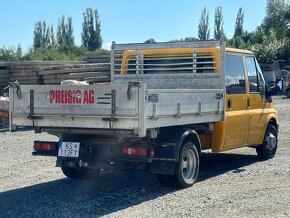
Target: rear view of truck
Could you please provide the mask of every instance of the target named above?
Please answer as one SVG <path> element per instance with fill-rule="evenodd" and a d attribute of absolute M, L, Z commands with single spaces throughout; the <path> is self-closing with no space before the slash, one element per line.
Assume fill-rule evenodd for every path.
<path fill-rule="evenodd" d="M 138 44 L 113 44 L 111 54 L 111 83 L 103 84 L 77 85 L 40 85 L 30 86 L 18 84 L 10 85 L 10 126 L 12 130 L 20 126 L 33 126 L 36 133 L 45 132 L 58 136 L 60 141 L 56 142 L 35 141 L 33 155 L 57 157 L 57 166 L 62 168 L 63 173 L 68 177 L 74 179 L 83 179 L 95 177 L 101 170 L 144 170 L 157 174 L 159 180 L 162 184 L 183 187 L 191 186 L 197 179 L 199 170 L 199 156 L 202 149 L 207 149 L 201 144 L 207 145 L 207 135 L 211 133 L 214 123 L 224 119 L 224 97 L 225 91 L 224 70 L 225 48 L 222 42 L 209 41 L 200 42 Z"/>

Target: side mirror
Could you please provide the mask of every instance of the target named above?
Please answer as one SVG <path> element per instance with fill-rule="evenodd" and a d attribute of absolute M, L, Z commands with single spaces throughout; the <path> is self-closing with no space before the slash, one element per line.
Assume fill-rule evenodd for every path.
<path fill-rule="evenodd" d="M 281 79 L 277 79 L 276 82 L 275 86 L 275 90 L 277 94 L 282 94 L 283 90 L 283 80 Z"/>
<path fill-rule="evenodd" d="M 271 86 L 270 88 L 269 84 L 266 84 L 266 97 L 272 96 L 273 95 L 282 94 L 283 90 L 283 80 L 281 79 L 277 79 L 275 85 L 276 86 Z"/>

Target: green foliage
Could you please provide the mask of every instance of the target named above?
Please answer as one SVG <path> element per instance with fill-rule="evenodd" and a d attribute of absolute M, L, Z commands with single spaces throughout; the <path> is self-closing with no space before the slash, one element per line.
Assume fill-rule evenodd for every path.
<path fill-rule="evenodd" d="M 35 24 L 34 35 L 34 46 L 33 44 L 34 49 L 41 48 L 41 47 L 48 48 L 54 47 L 55 46 L 54 42 L 55 43 L 53 31 L 53 27 L 47 27 L 46 22 L 44 21 L 40 21 Z"/>
<path fill-rule="evenodd" d="M 66 20 L 64 15 L 59 19 L 57 29 L 56 38 L 55 40 L 55 36 L 53 26 L 47 28 L 46 22 L 38 22 L 35 24 L 34 37 L 34 46 L 23 58 L 23 60 L 42 60 L 47 61 L 68 60 L 66 61 L 73 60 L 84 60 L 84 55 L 87 49 L 82 46 L 80 47 L 75 46 L 74 41 L 73 31 L 72 18 L 70 17 Z"/>
<path fill-rule="evenodd" d="M 152 38 L 150 38 L 148 39 L 143 43 L 156 43 L 156 41 Z"/>
<path fill-rule="evenodd" d="M 88 8 L 83 14 L 84 21 L 82 25 L 83 29 L 82 34 L 82 47 L 75 46 L 73 31 L 72 17 L 67 18 L 63 16 L 59 19 L 55 35 L 53 26 L 47 26 L 46 21 L 35 22 L 33 48 L 23 57 L 20 45 L 16 48 L 0 48 L 0 61 L 33 60 L 83 60 L 84 56 L 87 51 L 101 51 L 102 42 L 101 31 L 101 24 L 99 18 L 98 11 Z M 214 37 L 215 40 L 225 39 L 228 47 L 242 48 L 251 50 L 255 52 L 257 57 L 262 62 L 271 64 L 273 60 L 280 59 L 285 59 L 287 64 L 290 64 L 290 3 L 286 0 L 267 0 L 266 14 L 261 25 L 254 31 L 250 32 L 244 31 L 243 27 L 244 19 L 244 11 L 240 7 L 237 14 L 234 35 L 232 39 L 226 39 L 223 27 L 224 22 L 223 17 L 222 8 L 218 6 L 215 10 Z M 203 40 L 210 40 L 209 15 L 206 7 L 202 12 L 198 27 L 198 38 L 192 37 L 188 37 L 180 39 L 171 40 L 171 42 L 175 42 Z M 145 41 L 147 43 L 155 43 L 155 39 L 151 38 Z"/>
<path fill-rule="evenodd" d="M 209 23 L 209 14 L 206 8 L 204 8 L 204 10 L 202 12 L 201 17 L 199 21 L 198 30 L 198 36 L 200 40 L 209 40 L 210 36 Z"/>
<path fill-rule="evenodd" d="M 279 30 L 280 34 L 281 38 L 282 37 L 286 36 L 287 32 L 288 31 L 287 26 L 289 23 L 290 9 L 290 5 L 284 0 L 267 0 L 266 15 L 263 21 L 262 25 L 265 29 L 266 33 L 267 32 L 272 28 Z"/>
<path fill-rule="evenodd" d="M 200 39 L 193 37 L 185 37 L 187 38 L 182 39 L 184 38 L 179 39 L 175 39 L 170 41 L 171 42 L 185 42 L 183 41 L 188 42 L 192 42 L 197 41 Z"/>
<path fill-rule="evenodd" d="M 42 48 L 35 49 L 31 49 L 28 54 L 26 54 L 23 58 L 24 60 L 29 61 L 35 60 L 48 61 L 61 61 L 59 60 L 68 61 L 76 61 L 83 60 L 84 58 L 84 52 L 79 51 L 77 52 L 71 52 L 67 54 L 58 49 L 54 48 L 48 48 L 40 47 Z M 76 50 L 80 49 L 76 47 L 75 47 Z"/>
<path fill-rule="evenodd" d="M 68 47 L 74 47 L 75 43 L 74 42 L 73 30 L 72 19 L 73 18 L 69 17 L 66 22 L 65 20 L 65 16 L 63 16 L 59 19 L 57 29 L 57 42 L 59 46 L 63 46 L 64 45 Z"/>
<path fill-rule="evenodd" d="M 83 13 L 84 20 L 83 25 L 82 40 L 83 46 L 89 50 L 89 51 L 93 51 L 102 47 L 101 27 L 101 24 L 99 18 L 98 11 L 90 8 L 88 8 L 85 13 Z"/>
<path fill-rule="evenodd" d="M 8 48 L 6 47 L 0 48 L 0 62 L 1 62 L 18 61 L 22 59 L 22 49 L 20 45 L 18 45 L 17 48 Z"/>
<path fill-rule="evenodd" d="M 260 62 L 271 63 L 275 60 L 280 59 L 285 60 L 287 64 L 290 64 L 290 27 L 290 5 L 287 1 L 283 0 L 267 0 L 266 15 L 262 23 L 256 30 L 253 34 L 251 38 L 250 42 L 254 51 Z"/>
<path fill-rule="evenodd" d="M 244 32 L 243 29 L 244 16 L 244 12 L 242 8 L 239 8 L 238 15 L 237 13 L 235 28 L 234 37 L 238 36 L 242 36 Z"/>
<path fill-rule="evenodd" d="M 220 6 L 216 8 L 215 13 L 215 18 L 214 35 L 214 39 L 216 40 L 220 40 L 225 38 L 225 35 L 223 26 L 224 22 L 223 19 L 222 6 L 221 8 Z"/>
<path fill-rule="evenodd" d="M 285 58 L 285 52 L 287 48 L 289 42 L 290 41 L 285 38 L 281 40 L 278 39 L 277 34 L 274 28 L 271 28 L 267 34 L 265 33 L 262 38 L 263 42 L 263 43 L 254 44 L 251 49 L 255 52 L 256 56 L 260 62 L 265 63 L 272 63 L 274 60 L 283 59 Z"/>
<path fill-rule="evenodd" d="M 198 41 L 198 38 L 192 37 L 187 37 L 183 39 L 181 39 L 181 41 L 185 41 L 190 42 Z"/>

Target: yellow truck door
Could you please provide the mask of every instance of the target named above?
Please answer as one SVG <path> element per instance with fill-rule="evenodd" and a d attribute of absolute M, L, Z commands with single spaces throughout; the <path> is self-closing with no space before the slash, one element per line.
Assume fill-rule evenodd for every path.
<path fill-rule="evenodd" d="M 226 150 L 242 146 L 246 144 L 248 135 L 247 126 L 247 98 L 245 78 L 245 73 L 243 60 L 242 56 L 234 53 L 228 53 L 226 56 L 226 74 L 225 78 L 226 86 L 226 112 L 224 124 L 225 130 L 225 142 L 222 150 Z"/>
<path fill-rule="evenodd" d="M 264 135 L 265 127 L 267 116 L 267 108 L 265 108 L 265 82 L 261 71 L 257 62 L 253 56 L 246 56 L 246 64 L 248 80 L 248 85 L 249 93 L 247 102 L 248 112 L 248 126 L 249 124 L 248 133 L 248 140 L 247 145 L 256 145 L 261 143 Z"/>

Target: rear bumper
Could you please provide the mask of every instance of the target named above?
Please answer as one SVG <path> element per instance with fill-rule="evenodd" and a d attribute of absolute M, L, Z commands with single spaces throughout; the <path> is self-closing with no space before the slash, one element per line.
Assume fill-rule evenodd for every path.
<path fill-rule="evenodd" d="M 122 153 L 122 149 L 125 145 L 96 145 L 90 144 L 80 143 L 79 157 L 75 158 L 65 157 L 58 157 L 58 152 L 59 142 L 43 142 L 46 143 L 52 143 L 56 145 L 55 148 L 57 150 L 41 150 L 33 151 L 31 155 L 38 156 L 45 156 L 56 157 L 60 160 L 64 160 L 68 159 L 72 160 L 76 162 L 82 161 L 91 165 L 94 165 L 95 163 L 99 163 L 122 162 L 136 162 L 149 163 L 152 161 L 152 157 L 150 155 L 150 146 L 142 146 L 147 149 L 147 155 L 127 155 Z M 37 141 L 37 143 L 42 143 L 41 141 Z"/>
<path fill-rule="evenodd" d="M 57 151 L 33 151 L 32 154 L 34 156 L 50 156 L 57 157 Z"/>

